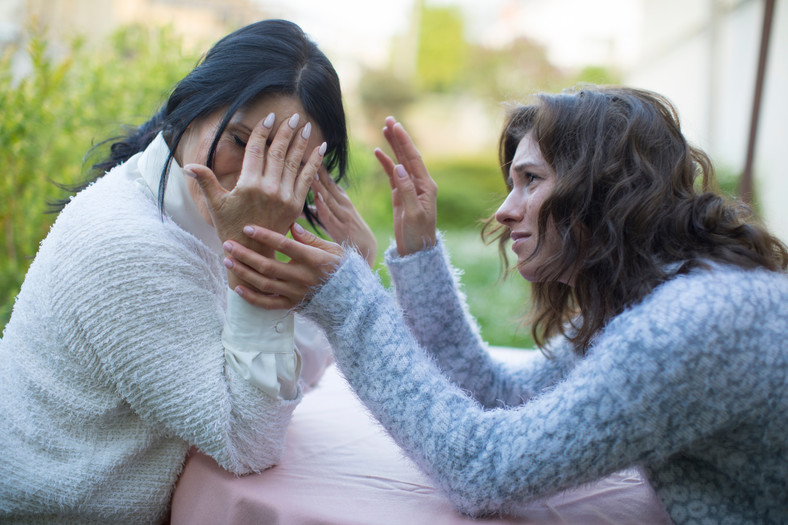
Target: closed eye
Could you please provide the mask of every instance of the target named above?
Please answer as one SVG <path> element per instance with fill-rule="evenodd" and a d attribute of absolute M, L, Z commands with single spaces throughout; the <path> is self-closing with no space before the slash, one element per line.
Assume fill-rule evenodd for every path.
<path fill-rule="evenodd" d="M 247 142 L 243 141 L 240 137 L 234 134 L 233 133 L 233 138 L 236 144 L 237 145 L 242 148 L 245 148 L 247 144 Z"/>

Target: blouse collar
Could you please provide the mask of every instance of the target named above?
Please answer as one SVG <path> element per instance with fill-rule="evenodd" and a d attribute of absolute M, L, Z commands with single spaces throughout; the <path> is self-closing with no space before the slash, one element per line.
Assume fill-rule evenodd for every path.
<path fill-rule="evenodd" d="M 222 244 L 214 228 L 202 218 L 192 198 L 188 188 L 186 177 L 177 161 L 173 158 L 170 164 L 169 172 L 164 199 L 164 211 L 177 224 L 183 229 L 196 237 L 219 256 L 223 254 Z M 159 183 L 164 166 L 170 154 L 170 149 L 160 132 L 138 159 L 138 170 L 144 182 L 154 199 L 158 202 Z"/>

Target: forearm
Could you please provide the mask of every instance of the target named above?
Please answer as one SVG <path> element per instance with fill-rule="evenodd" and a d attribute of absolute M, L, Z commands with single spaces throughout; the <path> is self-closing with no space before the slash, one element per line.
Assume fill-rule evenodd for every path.
<path fill-rule="evenodd" d="M 460 289 L 458 272 L 452 268 L 441 239 L 434 248 L 418 252 L 406 257 L 399 257 L 392 247 L 386 252 L 386 259 L 405 320 L 420 345 L 435 358 L 443 372 L 465 390 L 471 392 L 484 406 L 517 405 L 558 381 L 568 371 L 567 352 L 558 351 L 556 359 L 548 360 L 541 356 L 521 366 L 509 367 L 490 357 L 487 346 L 482 340 L 475 320 L 468 311 L 466 300 Z"/>
<path fill-rule="evenodd" d="M 725 382 L 726 377 L 736 377 L 741 365 L 732 366 L 728 345 L 740 335 L 728 330 L 730 316 L 720 318 L 706 311 L 683 330 L 664 330 L 687 322 L 686 311 L 699 312 L 700 297 L 686 297 L 676 302 L 677 287 L 665 288 L 657 304 L 641 305 L 613 321 L 606 336 L 600 337 L 591 353 L 577 364 L 562 382 L 516 409 L 484 410 L 442 375 L 405 327 L 398 309 L 358 258 L 351 256 L 316 294 L 303 312 L 328 330 L 338 364 L 360 398 L 409 456 L 431 477 L 462 511 L 475 515 L 507 511 L 519 503 L 587 482 L 633 465 L 660 462 L 695 445 L 746 418 L 763 403 L 764 387 L 757 395 L 751 384 Z M 734 337 L 708 341 L 708 328 Z M 690 295 L 708 294 L 708 287 L 702 282 Z M 757 343 L 753 343 L 745 355 L 758 356 Z"/>
<path fill-rule="evenodd" d="M 61 330 L 63 344 L 78 350 L 100 380 L 109 383 L 145 424 L 159 432 L 179 437 L 214 457 L 225 469 L 240 474 L 268 468 L 278 461 L 287 425 L 300 396 L 289 402 L 269 395 L 243 379 L 225 363 L 225 354 L 221 339 L 222 324 L 220 292 L 226 284 L 214 278 L 222 270 L 217 260 L 207 263 L 181 247 L 142 242 L 130 237 L 112 239 L 99 244 L 105 248 L 98 258 L 95 251 L 71 250 L 58 255 L 59 264 L 54 267 L 59 282 L 53 291 L 53 308 L 65 313 Z M 114 283 L 109 294 L 104 283 Z M 138 255 L 132 258 L 126 255 L 130 251 Z"/>
<path fill-rule="evenodd" d="M 583 456 L 576 465 L 557 476 L 547 467 L 552 460 L 551 446 L 568 439 L 581 424 L 579 420 L 563 429 L 545 428 L 545 424 L 531 425 L 530 421 L 543 421 L 553 411 L 562 400 L 554 396 L 549 403 L 521 412 L 503 410 L 485 411 L 440 373 L 406 328 L 394 302 L 375 281 L 359 260 L 342 266 L 312 300 L 303 313 L 323 326 L 334 348 L 338 365 L 359 396 L 399 444 L 463 511 L 474 514 L 502 511 L 508 504 L 539 494 L 550 493 L 577 479 L 584 481 L 595 475 L 590 466 L 598 449 L 576 449 Z"/>
<path fill-rule="evenodd" d="M 459 288 L 459 283 L 444 251 L 443 244 L 439 241 L 435 247 L 403 257 L 399 256 L 394 245 L 387 250 L 386 259 L 398 301 L 402 309 L 405 322 L 412 332 L 418 344 L 437 359 L 440 367 L 454 381 L 473 393 L 486 405 L 489 397 L 486 393 L 494 386 L 498 369 L 495 362 L 489 357 L 475 321 L 471 316 Z"/>

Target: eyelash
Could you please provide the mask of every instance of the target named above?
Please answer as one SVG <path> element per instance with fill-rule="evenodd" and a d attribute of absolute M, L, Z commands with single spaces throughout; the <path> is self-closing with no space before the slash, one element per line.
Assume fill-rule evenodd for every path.
<path fill-rule="evenodd" d="M 247 143 L 240 139 L 237 135 L 233 135 L 233 138 L 236 144 L 237 145 L 242 148 L 245 148 L 247 144 Z"/>
<path fill-rule="evenodd" d="M 542 178 L 530 172 L 526 172 L 522 174 L 522 178 L 526 186 L 527 186 Z M 509 188 L 513 188 L 514 184 L 512 177 L 506 179 L 506 183 Z"/>

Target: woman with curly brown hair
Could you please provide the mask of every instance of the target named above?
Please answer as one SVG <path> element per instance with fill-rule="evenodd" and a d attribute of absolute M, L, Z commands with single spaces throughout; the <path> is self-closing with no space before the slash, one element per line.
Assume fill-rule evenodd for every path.
<path fill-rule="evenodd" d="M 785 523 L 788 519 L 788 460 L 785 437 L 788 433 L 788 288 L 786 247 L 757 223 L 748 208 L 713 192 L 714 174 L 708 156 L 686 143 L 673 107 L 662 96 L 634 89 L 591 87 L 556 95 L 542 95 L 511 113 L 500 140 L 501 163 L 509 194 L 494 217 L 503 247 L 511 240 L 520 274 L 533 283 L 533 330 L 545 356 L 514 368 L 491 359 L 468 312 L 435 226 L 436 188 L 404 128 L 390 118 L 383 130 L 400 164 L 377 151 L 392 185 L 396 244 L 386 254 L 398 301 L 389 296 L 358 254 L 293 227 L 294 241 L 255 225 L 246 228 L 248 236 L 292 257 L 288 264 L 264 257 L 231 241 L 224 246 L 238 278 L 271 295 L 241 288 L 245 300 L 270 308 L 294 307 L 326 329 L 342 371 L 359 396 L 400 445 L 463 512 L 478 515 L 510 512 L 520 503 L 580 485 L 628 467 L 642 467 L 674 522 Z M 487 234 L 497 234 L 490 220 Z"/>

